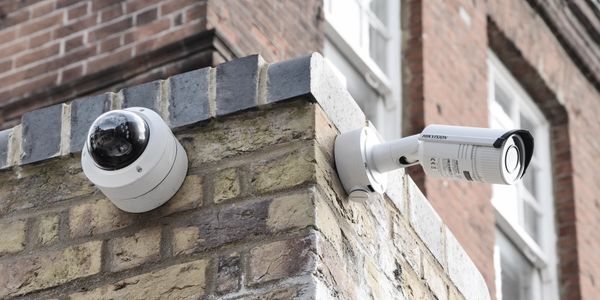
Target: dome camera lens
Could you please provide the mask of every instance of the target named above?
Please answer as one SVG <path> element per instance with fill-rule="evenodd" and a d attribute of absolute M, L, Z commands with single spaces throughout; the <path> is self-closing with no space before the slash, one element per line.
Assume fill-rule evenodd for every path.
<path fill-rule="evenodd" d="M 139 158 L 144 151 L 147 145 L 149 137 L 149 131 L 148 126 L 142 117 L 132 112 L 120 110 L 109 112 L 98 118 L 91 126 L 88 142 L 88 146 L 89 152 L 96 164 L 101 168 L 107 170 L 113 170 L 120 169 L 129 165 Z"/>

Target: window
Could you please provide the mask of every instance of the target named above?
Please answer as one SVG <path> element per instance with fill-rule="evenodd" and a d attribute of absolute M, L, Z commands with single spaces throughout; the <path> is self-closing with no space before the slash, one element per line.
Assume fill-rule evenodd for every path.
<path fill-rule="evenodd" d="M 367 116 L 387 139 L 399 137 L 401 126 L 400 119 L 401 115 L 400 94 L 400 7 L 399 0 L 325 0 L 325 24 L 326 40 L 324 50 L 324 56 L 334 65 L 349 91 Z"/>
<path fill-rule="evenodd" d="M 510 186 L 494 185 L 493 190 L 492 202 L 495 209 L 497 233 L 494 255 L 497 281 L 497 298 L 506 300 L 531 299 L 558 299 L 556 248 L 556 235 L 554 225 L 554 211 L 550 162 L 549 128 L 546 119 L 523 89 L 493 53 L 490 53 L 488 62 L 489 76 L 489 84 L 488 89 L 490 125 L 493 128 L 521 128 L 529 130 L 535 138 L 535 144 L 533 157 L 527 172 L 519 183 Z"/>

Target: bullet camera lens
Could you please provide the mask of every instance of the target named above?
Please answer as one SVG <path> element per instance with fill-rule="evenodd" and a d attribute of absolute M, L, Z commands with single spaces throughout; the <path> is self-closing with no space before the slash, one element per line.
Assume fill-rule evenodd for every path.
<path fill-rule="evenodd" d="M 519 160 L 520 154 L 518 149 L 515 145 L 511 145 L 506 152 L 505 157 L 505 167 L 508 172 L 508 173 L 512 173 L 519 170 Z"/>
<path fill-rule="evenodd" d="M 144 151 L 148 143 L 149 137 L 149 131 L 148 126 L 142 117 L 132 112 L 126 111 L 113 111 L 105 114 L 97 119 L 91 127 L 88 141 L 88 146 L 89 152 L 96 164 L 101 168 L 105 170 L 115 170 L 123 168 L 129 165 L 139 158 Z"/>

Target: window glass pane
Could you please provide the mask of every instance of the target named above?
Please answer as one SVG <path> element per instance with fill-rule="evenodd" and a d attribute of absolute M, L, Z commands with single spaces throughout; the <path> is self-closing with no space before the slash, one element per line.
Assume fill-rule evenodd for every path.
<path fill-rule="evenodd" d="M 535 133 L 535 127 L 534 122 L 531 121 L 528 117 L 523 114 L 520 114 L 520 126 L 522 129 L 529 130 L 532 134 L 533 136 Z"/>
<path fill-rule="evenodd" d="M 538 174 L 537 166 L 532 162 L 524 175 L 523 174 L 522 181 L 523 185 L 529 192 L 529 193 L 535 197 L 537 197 L 536 175 Z"/>
<path fill-rule="evenodd" d="M 384 25 L 388 25 L 388 20 L 387 13 L 388 15 L 387 1 L 389 0 L 372 0 L 370 4 L 370 9 Z"/>
<path fill-rule="evenodd" d="M 496 84 L 494 89 L 495 91 L 494 95 L 495 99 L 494 100 L 501 106 L 505 113 L 509 116 L 511 116 L 511 109 L 513 100 L 512 99 L 508 92 L 503 89 L 500 85 Z"/>
<path fill-rule="evenodd" d="M 538 229 L 540 215 L 539 214 L 534 207 L 533 207 L 524 200 L 524 224 L 525 230 L 538 244 L 540 243 L 539 228 Z"/>
<path fill-rule="evenodd" d="M 532 299 L 532 293 L 531 288 L 532 280 L 532 276 L 535 271 L 534 267 L 510 241 L 500 232 L 497 233 L 497 241 L 500 251 L 501 285 L 502 300 L 509 300 Z"/>
<path fill-rule="evenodd" d="M 328 19 L 332 24 L 340 35 L 353 47 L 360 49 L 361 47 L 361 25 L 364 20 L 363 20 L 360 6 L 358 0 L 330 0 L 329 4 L 330 10 L 330 15 Z"/>
<path fill-rule="evenodd" d="M 374 28 L 370 25 L 369 38 L 369 49 L 371 57 L 381 69 L 384 73 L 388 74 L 387 65 L 387 59 L 386 55 L 387 39 L 379 32 Z"/>

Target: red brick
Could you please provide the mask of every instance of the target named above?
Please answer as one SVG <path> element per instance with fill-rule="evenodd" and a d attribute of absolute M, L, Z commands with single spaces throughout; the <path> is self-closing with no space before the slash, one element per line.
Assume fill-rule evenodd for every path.
<path fill-rule="evenodd" d="M 62 82 L 68 82 L 72 80 L 76 79 L 82 76 L 83 74 L 83 69 L 82 65 L 77 65 L 64 70 L 63 68 L 62 73 Z"/>
<path fill-rule="evenodd" d="M 2 73 L 8 71 L 12 68 L 12 60 L 6 60 L 1 62 L 0 63 L 0 73 Z"/>
<path fill-rule="evenodd" d="M 54 27 L 61 26 L 63 17 L 62 13 L 58 14 L 53 14 L 53 15 L 35 19 L 30 22 L 22 24 L 19 29 L 19 37 L 23 37 L 39 31 Z"/>
<path fill-rule="evenodd" d="M 12 28 L 5 28 L 1 30 L 0 31 L 0 45 L 3 45 L 10 41 L 12 41 L 16 36 L 16 29 Z"/>
<path fill-rule="evenodd" d="M 157 19 L 157 14 L 158 8 L 154 8 L 140 13 L 136 15 L 136 25 L 139 26 L 147 24 Z"/>
<path fill-rule="evenodd" d="M 65 52 L 67 53 L 72 51 L 82 46 L 83 46 L 83 36 L 79 35 L 81 36 L 76 36 L 68 39 L 65 43 Z"/>
<path fill-rule="evenodd" d="M 63 26 L 59 28 L 54 31 L 54 38 L 57 39 L 63 38 L 67 36 L 75 33 L 79 33 L 79 32 L 96 25 L 97 19 L 96 14 L 91 16 L 85 17 L 81 19 L 67 25 Z"/>
<path fill-rule="evenodd" d="M 0 57 L 5 58 L 15 55 L 22 52 L 23 51 L 28 48 L 28 42 L 25 40 L 21 40 L 14 43 L 0 45 Z"/>
<path fill-rule="evenodd" d="M 146 39 L 166 30 L 170 28 L 170 20 L 166 19 L 162 19 L 153 23 L 140 27 L 138 27 L 135 31 L 127 33 L 125 36 L 124 43 L 129 44 Z"/>
<path fill-rule="evenodd" d="M 188 9 L 186 12 L 186 22 L 187 22 L 203 18 L 206 18 L 207 8 L 207 7 L 206 3 L 199 3 L 201 4 L 196 4 Z"/>
<path fill-rule="evenodd" d="M 75 19 L 77 19 L 86 15 L 88 10 L 88 6 L 89 2 L 84 2 L 79 5 L 69 9 L 67 13 L 67 17 L 69 22 Z"/>
<path fill-rule="evenodd" d="M 54 3 L 51 1 L 46 1 L 32 6 L 31 9 L 31 18 L 36 18 L 45 15 L 49 14 L 54 8 Z"/>
<path fill-rule="evenodd" d="M 126 9 L 127 13 L 131 13 L 137 11 L 147 8 L 157 3 L 161 2 L 161 0 L 130 0 L 132 1 L 128 1 L 126 5 Z"/>
<path fill-rule="evenodd" d="M 124 2 L 124 0 L 95 0 L 93 1 L 92 2 L 92 9 L 93 11 L 97 11 L 105 8 L 111 6 L 117 6 L 115 5 L 122 3 L 120 2 Z"/>
<path fill-rule="evenodd" d="M 123 15 L 123 9 L 121 5 L 117 5 L 106 9 L 101 12 L 101 22 L 104 23 L 108 21 L 112 20 Z"/>
<path fill-rule="evenodd" d="M 15 61 L 15 66 L 20 67 L 31 63 L 37 61 L 53 56 L 58 55 L 60 48 L 60 44 L 53 44 L 27 54 L 17 57 Z"/>
<path fill-rule="evenodd" d="M 126 30 L 132 27 L 132 18 L 128 16 L 128 18 L 106 25 L 99 28 L 91 32 L 89 36 L 90 41 L 97 41 L 105 38 L 113 34 L 121 32 Z"/>
<path fill-rule="evenodd" d="M 170 0 L 172 1 L 168 1 L 161 5 L 160 10 L 160 12 L 161 16 L 169 14 L 175 11 L 182 10 L 186 7 L 194 3 L 194 1 L 192 0 Z"/>
<path fill-rule="evenodd" d="M 56 8 L 58 9 L 73 5 L 81 1 L 79 0 L 57 0 L 56 3 Z"/>
<path fill-rule="evenodd" d="M 29 40 L 29 48 L 36 48 L 45 44 L 51 41 L 52 34 L 53 33 L 49 31 L 31 37 Z"/>
<path fill-rule="evenodd" d="M 115 36 L 113 37 L 105 40 L 100 43 L 100 53 L 104 53 L 109 52 L 121 46 L 121 36 Z"/>

